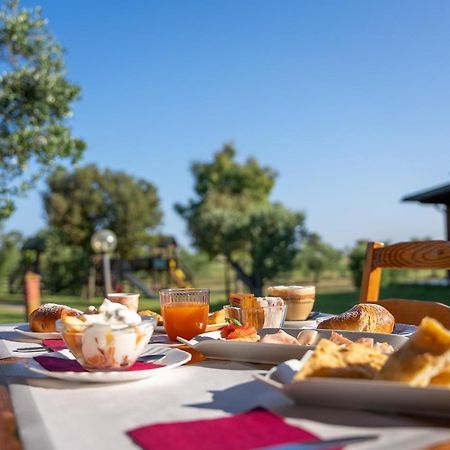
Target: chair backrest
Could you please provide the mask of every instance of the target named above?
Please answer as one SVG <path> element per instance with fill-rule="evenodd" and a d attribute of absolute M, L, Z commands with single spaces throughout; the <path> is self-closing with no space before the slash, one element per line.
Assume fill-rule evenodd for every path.
<path fill-rule="evenodd" d="M 378 302 L 380 290 L 382 268 L 391 268 L 432 269 L 450 269 L 450 241 L 415 241 L 413 242 L 403 242 L 385 246 L 380 242 L 368 242 L 367 247 L 360 293 L 360 302 Z M 436 318 L 446 327 L 450 329 L 450 307 L 441 303 L 424 301 L 400 299 L 388 299 L 379 302 L 383 306 L 390 310 L 398 322 L 413 324 L 418 324 L 423 317 L 428 316 Z"/>

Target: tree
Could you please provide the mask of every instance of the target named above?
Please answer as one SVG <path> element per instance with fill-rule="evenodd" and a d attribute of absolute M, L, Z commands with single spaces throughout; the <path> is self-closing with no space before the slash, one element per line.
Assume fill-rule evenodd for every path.
<path fill-rule="evenodd" d="M 139 255 L 142 250 L 142 246 L 149 243 L 149 233 L 161 222 L 162 214 L 159 207 L 159 200 L 156 189 L 153 184 L 142 179 L 136 179 L 123 172 L 114 172 L 110 170 L 100 171 L 94 164 L 75 170 L 71 173 L 62 168 L 58 168 L 47 179 L 48 189 L 44 194 L 44 203 L 49 225 L 59 230 L 64 241 L 69 244 L 81 247 L 89 252 L 91 235 L 98 229 L 107 228 L 115 232 L 118 238 L 117 254 L 126 259 Z"/>
<path fill-rule="evenodd" d="M 318 284 L 320 276 L 325 272 L 323 271 L 336 269 L 341 258 L 341 253 L 328 244 L 322 241 L 321 237 L 316 233 L 310 233 L 307 237 L 298 255 L 299 264 L 305 272 L 314 274 L 314 284 Z"/>
<path fill-rule="evenodd" d="M 197 198 L 189 201 L 187 205 L 175 204 L 176 211 L 185 219 L 195 247 L 205 252 L 211 257 L 223 255 L 249 289 L 257 295 L 261 294 L 265 279 L 273 279 L 278 273 L 291 269 L 303 232 L 304 215 L 300 213 L 290 211 L 278 203 L 271 203 L 268 198 L 275 181 L 276 174 L 272 169 L 260 166 L 258 162 L 252 158 L 241 164 L 235 161 L 236 150 L 230 145 L 225 145 L 223 149 L 215 154 L 212 163 L 193 163 L 192 172 L 195 179 L 195 191 Z"/>
<path fill-rule="evenodd" d="M 18 266 L 20 259 L 20 248 L 21 242 L 23 238 L 21 233 L 17 231 L 12 231 L 0 234 L 0 277 L 2 278 L 6 277 L 12 273 L 14 269 Z"/>
<path fill-rule="evenodd" d="M 0 62 L 3 72 L 0 78 L 0 219 L 8 217 L 14 211 L 14 198 L 24 193 L 43 175 L 51 170 L 57 162 L 67 160 L 73 163 L 81 158 L 85 145 L 82 140 L 73 137 L 66 121 L 71 115 L 71 103 L 79 97 L 80 88 L 66 79 L 62 49 L 47 29 L 47 21 L 41 17 L 40 9 L 19 9 L 17 0 L 10 0 L 0 11 Z"/>
<path fill-rule="evenodd" d="M 349 269 L 351 273 L 354 286 L 359 289 L 361 285 L 362 280 L 362 276 L 367 245 L 367 240 L 360 239 L 356 242 L 354 246 L 351 250 L 348 256 L 349 260 Z"/>

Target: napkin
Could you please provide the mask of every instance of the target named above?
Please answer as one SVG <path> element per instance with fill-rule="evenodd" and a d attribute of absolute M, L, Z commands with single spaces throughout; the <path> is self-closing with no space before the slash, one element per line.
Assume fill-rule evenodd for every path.
<path fill-rule="evenodd" d="M 66 371 L 81 372 L 87 372 L 75 359 L 62 358 L 58 357 L 41 355 L 34 358 L 39 364 L 47 370 L 52 371 L 62 372 Z M 158 364 L 150 363 L 136 362 L 125 371 L 147 370 L 159 368 L 164 366 Z"/>
<path fill-rule="evenodd" d="M 167 423 L 145 426 L 126 432 L 143 450 L 159 449 L 170 450 L 247 450 L 292 442 L 300 442 L 317 439 L 316 436 L 301 428 L 287 424 L 282 417 L 264 409 L 260 408 L 235 415 L 231 417 L 181 422 Z"/>
<path fill-rule="evenodd" d="M 53 351 L 57 351 L 66 348 L 66 347 L 65 343 L 63 339 L 45 339 L 43 340 L 42 341 L 42 345 Z"/>

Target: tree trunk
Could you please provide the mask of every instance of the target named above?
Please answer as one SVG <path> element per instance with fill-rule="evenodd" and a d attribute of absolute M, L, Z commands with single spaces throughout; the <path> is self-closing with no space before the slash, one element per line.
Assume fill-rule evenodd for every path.
<path fill-rule="evenodd" d="M 245 272 L 238 262 L 234 261 L 227 257 L 227 259 L 232 267 L 235 271 L 238 278 L 246 285 L 250 292 L 258 296 L 262 296 L 263 285 L 263 281 L 257 276 L 253 274 L 249 275 Z"/>
<path fill-rule="evenodd" d="M 226 299 L 229 299 L 230 294 L 231 290 L 231 283 L 229 269 L 229 264 L 227 259 L 225 257 L 224 262 L 224 283 L 225 287 Z"/>
<path fill-rule="evenodd" d="M 228 261 L 231 266 L 235 271 L 237 278 L 245 284 L 249 290 L 253 290 L 253 281 L 249 275 L 245 273 L 245 272 L 242 268 L 238 262 L 232 260 L 227 256 Z"/>

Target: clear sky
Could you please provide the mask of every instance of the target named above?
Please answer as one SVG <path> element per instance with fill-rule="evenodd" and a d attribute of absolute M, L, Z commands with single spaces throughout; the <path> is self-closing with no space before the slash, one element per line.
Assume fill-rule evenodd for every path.
<path fill-rule="evenodd" d="M 326 241 L 342 249 L 359 238 L 407 240 L 414 236 L 444 238 L 443 214 L 434 207 L 400 202 L 402 196 L 450 181 L 450 1 L 383 0 L 374 1 L 252 0 L 135 0 L 128 2 L 121 0 L 25 0 L 24 6 L 40 4 L 52 31 L 67 51 L 68 77 L 82 86 L 82 99 L 74 106 L 73 131 L 89 144 L 83 160 L 148 179 L 158 187 L 164 213 L 163 232 L 174 234 L 183 245 L 189 242 L 182 219 L 173 211 L 174 202 L 186 202 L 193 194 L 190 166 L 193 161 L 208 161 L 224 142 L 234 142 L 240 161 L 252 156 L 279 173 L 272 199 L 306 213 L 308 230 L 319 232 Z M 18 210 L 6 224 L 6 229 L 20 229 L 29 234 L 44 226 L 43 208 L 38 190 L 18 202 Z"/>

